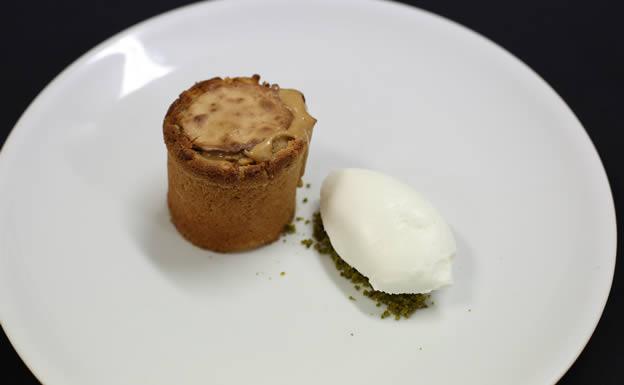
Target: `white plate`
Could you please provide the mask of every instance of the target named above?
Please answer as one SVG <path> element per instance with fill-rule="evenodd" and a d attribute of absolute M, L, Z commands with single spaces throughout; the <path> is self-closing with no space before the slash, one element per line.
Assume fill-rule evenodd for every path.
<path fill-rule="evenodd" d="M 469 30 L 431 14 L 392 3 L 351 1 L 276 2 L 208 2 L 181 9 L 138 25 L 106 41 L 75 62 L 44 90 L 23 115 L 4 147 L 0 161 L 0 306 L 2 326 L 26 363 L 46 385 L 123 384 L 316 384 L 339 383 L 378 384 L 553 384 L 569 367 L 592 333 L 608 295 L 614 267 L 616 236 L 614 208 L 605 172 L 586 132 L 563 101 L 533 72 L 508 53 Z M 311 202 L 299 206 L 299 214 L 308 218 L 318 203 L 318 189 L 323 177 L 333 168 L 351 166 L 371 168 L 399 177 L 429 196 L 455 230 L 459 243 L 454 286 L 435 294 L 435 306 L 404 321 L 380 320 L 380 311 L 339 276 L 327 258 L 299 246 L 300 234 L 253 252 L 226 256 L 200 250 L 183 241 L 169 222 L 165 204 L 166 177 L 161 122 L 170 101 L 195 81 L 218 75 L 247 75 L 259 72 L 266 80 L 305 91 L 311 113 L 318 118 L 305 180 L 313 186 L 299 191 L 299 201 L 306 195 Z"/>

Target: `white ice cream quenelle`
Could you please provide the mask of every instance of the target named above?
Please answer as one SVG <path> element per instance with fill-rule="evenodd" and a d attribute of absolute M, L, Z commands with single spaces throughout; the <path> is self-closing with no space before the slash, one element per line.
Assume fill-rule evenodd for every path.
<path fill-rule="evenodd" d="M 435 208 L 420 194 L 392 177 L 373 171 L 361 169 L 343 169 L 332 172 L 324 181 L 321 190 L 321 215 L 325 229 L 335 250 L 343 260 L 367 277 L 374 289 L 389 293 L 427 293 L 452 283 L 452 263 L 456 250 L 456 243 L 450 228 Z"/>

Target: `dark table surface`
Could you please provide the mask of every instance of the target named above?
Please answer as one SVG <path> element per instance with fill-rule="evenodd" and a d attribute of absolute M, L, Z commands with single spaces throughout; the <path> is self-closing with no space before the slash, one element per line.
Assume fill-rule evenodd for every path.
<path fill-rule="evenodd" d="M 584 2 L 542 0 L 518 1 L 455 1 L 434 0 L 411 2 L 412 4 L 450 18 L 484 35 L 513 53 L 536 71 L 558 92 L 580 119 L 594 143 L 605 165 L 617 206 L 622 197 L 622 146 L 621 133 L 624 119 L 619 115 L 624 98 L 624 24 L 614 2 L 602 1 Z M 76 58 L 98 43 L 132 24 L 189 2 L 177 0 L 96 1 L 82 0 L 33 1 L 7 2 L 2 5 L 2 83 L 5 87 L 0 137 L 2 143 L 23 111 L 48 82 Z M 577 361 L 558 384 L 565 385 L 590 384 L 603 385 L 624 384 L 623 332 L 618 329 L 624 325 L 622 305 L 624 271 L 620 263 L 616 268 L 615 279 L 604 314 L 592 338 Z M 0 384 L 39 384 L 14 351 L 4 334 L 0 331 Z M 622 225 L 618 219 L 618 240 L 621 245 Z"/>

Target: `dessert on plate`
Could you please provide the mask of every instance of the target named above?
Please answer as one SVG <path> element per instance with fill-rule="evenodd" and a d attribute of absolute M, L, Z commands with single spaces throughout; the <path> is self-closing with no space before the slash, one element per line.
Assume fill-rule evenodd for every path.
<path fill-rule="evenodd" d="M 163 129 L 168 155 L 168 192 L 167 199 L 172 221 L 179 232 L 192 243 L 202 248 L 223 252 L 248 250 L 277 240 L 285 225 L 291 222 L 295 209 L 296 189 L 304 172 L 313 128 L 317 120 L 308 114 L 303 94 L 297 90 L 281 88 L 275 84 L 261 83 L 258 74 L 251 77 L 215 78 L 197 83 L 180 95 L 170 106 L 164 119 Z"/>

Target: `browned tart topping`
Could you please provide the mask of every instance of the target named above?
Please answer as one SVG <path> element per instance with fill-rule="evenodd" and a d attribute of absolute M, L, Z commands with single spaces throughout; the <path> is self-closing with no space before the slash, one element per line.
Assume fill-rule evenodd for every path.
<path fill-rule="evenodd" d="M 290 140 L 299 139 L 308 143 L 316 120 L 307 113 L 303 96 L 299 91 L 288 89 L 280 89 L 277 85 L 259 84 L 259 75 L 248 78 L 242 77 L 237 78 L 211 79 L 209 84 L 178 116 L 178 124 L 191 141 L 193 148 L 209 159 L 227 160 L 243 165 L 270 160 L 277 151 L 285 148 Z"/>

